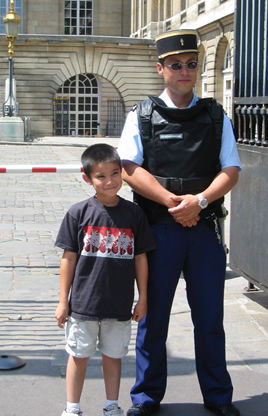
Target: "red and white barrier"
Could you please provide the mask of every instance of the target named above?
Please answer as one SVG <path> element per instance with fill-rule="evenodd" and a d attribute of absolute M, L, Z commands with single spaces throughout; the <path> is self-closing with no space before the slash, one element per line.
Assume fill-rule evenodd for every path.
<path fill-rule="evenodd" d="M 79 173 L 83 172 L 83 167 L 79 165 L 56 165 L 52 166 L 40 165 L 33 166 L 29 165 L 8 165 L 4 166 L 0 166 L 0 173 Z"/>

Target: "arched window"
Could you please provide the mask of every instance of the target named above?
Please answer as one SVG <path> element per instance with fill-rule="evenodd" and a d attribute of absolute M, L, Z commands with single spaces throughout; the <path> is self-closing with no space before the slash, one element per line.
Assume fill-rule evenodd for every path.
<path fill-rule="evenodd" d="M 202 66 L 202 71 L 201 75 L 202 81 L 202 98 L 206 98 L 207 96 L 207 60 L 205 55 L 204 58 Z"/>
<path fill-rule="evenodd" d="M 83 0 L 69 1 L 65 0 L 64 17 L 64 30 L 66 35 L 93 35 L 93 0 Z"/>
<path fill-rule="evenodd" d="M 229 46 L 227 46 L 224 58 L 223 78 L 223 105 L 225 110 L 227 114 L 231 119 L 232 116 L 232 80 L 231 59 L 231 52 Z"/>
<path fill-rule="evenodd" d="M 91 74 L 81 74 L 73 76 L 69 79 L 61 86 L 57 92 L 57 95 L 69 97 L 69 134 L 82 136 L 86 135 L 93 136 L 99 133 L 99 91 L 97 79 Z"/>

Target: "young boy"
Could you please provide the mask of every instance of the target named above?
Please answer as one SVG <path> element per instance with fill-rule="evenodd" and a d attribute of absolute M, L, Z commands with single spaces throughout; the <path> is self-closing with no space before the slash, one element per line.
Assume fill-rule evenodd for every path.
<path fill-rule="evenodd" d="M 80 402 L 88 359 L 96 352 L 96 346 L 101 351 L 106 394 L 106 403 L 103 410 L 104 416 L 116 416 L 125 414 L 118 404 L 121 369 L 121 358 L 127 354 L 131 331 L 131 318 L 138 322 L 144 317 L 147 311 L 147 259 L 146 252 L 155 248 L 155 243 L 143 211 L 137 205 L 118 196 L 117 193 L 122 185 L 121 162 L 117 152 L 112 146 L 105 144 L 95 144 L 86 149 L 81 158 L 84 172 L 82 178 L 96 190 L 95 196 L 72 206 L 63 219 L 55 244 L 64 250 L 60 266 L 60 298 L 55 314 L 59 328 L 65 326 L 66 334 L 66 349 L 69 354 L 66 377 L 67 395 L 67 406 L 62 416 L 81 415 Z M 131 312 L 134 296 L 134 282 L 136 278 L 139 298 L 132 314 Z"/>

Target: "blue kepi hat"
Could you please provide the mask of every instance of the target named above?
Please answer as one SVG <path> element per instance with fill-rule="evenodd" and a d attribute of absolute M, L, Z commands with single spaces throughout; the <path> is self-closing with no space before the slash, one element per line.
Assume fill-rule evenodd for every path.
<path fill-rule="evenodd" d="M 155 38 L 158 57 L 160 59 L 164 59 L 166 56 L 192 52 L 198 53 L 197 42 L 197 34 L 195 30 L 185 29 L 183 30 L 177 30 L 169 31 L 159 35 Z"/>

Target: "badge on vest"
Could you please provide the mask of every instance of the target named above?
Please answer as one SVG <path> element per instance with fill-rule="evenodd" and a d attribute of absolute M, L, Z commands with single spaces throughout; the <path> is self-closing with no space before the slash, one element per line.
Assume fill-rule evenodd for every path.
<path fill-rule="evenodd" d="M 183 138 L 183 133 L 178 133 L 180 134 L 160 134 L 160 140 L 182 140 Z"/>

